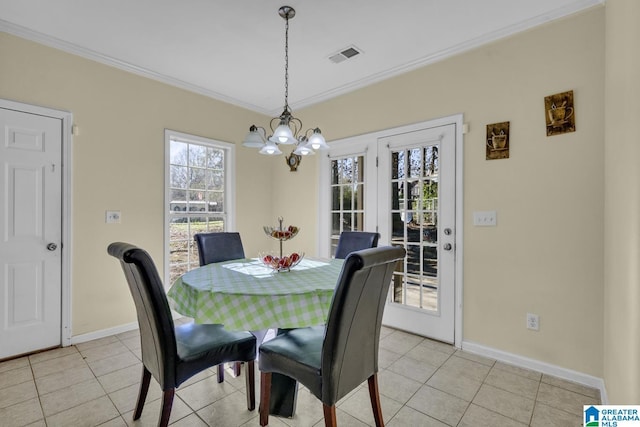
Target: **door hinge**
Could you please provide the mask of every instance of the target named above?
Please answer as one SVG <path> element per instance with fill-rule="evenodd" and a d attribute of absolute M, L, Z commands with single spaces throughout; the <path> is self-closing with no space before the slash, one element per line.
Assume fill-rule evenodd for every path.
<path fill-rule="evenodd" d="M 379 165 L 379 159 L 376 155 L 376 169 Z"/>

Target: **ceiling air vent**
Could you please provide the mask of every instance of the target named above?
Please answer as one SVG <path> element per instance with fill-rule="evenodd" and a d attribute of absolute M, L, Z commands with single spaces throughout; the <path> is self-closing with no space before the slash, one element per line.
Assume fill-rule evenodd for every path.
<path fill-rule="evenodd" d="M 337 53 L 332 55 L 329 57 L 330 61 L 337 64 L 354 57 L 360 54 L 362 52 L 354 46 L 351 46 L 345 49 L 344 49 Z"/>

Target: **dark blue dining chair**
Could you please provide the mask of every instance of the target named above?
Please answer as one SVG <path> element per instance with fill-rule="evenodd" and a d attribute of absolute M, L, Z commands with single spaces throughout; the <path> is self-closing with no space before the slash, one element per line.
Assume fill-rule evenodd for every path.
<path fill-rule="evenodd" d="M 245 258 L 245 255 L 240 235 L 238 232 L 210 232 L 206 233 L 198 233 L 193 236 L 197 244 L 199 256 L 199 261 L 201 266 L 213 263 Z"/>
<path fill-rule="evenodd" d="M 337 246 L 335 256 L 336 259 L 345 259 L 349 253 L 360 250 L 370 248 L 377 247 L 380 235 L 376 232 L 350 231 L 343 231 L 340 235 Z"/>
<path fill-rule="evenodd" d="M 238 361 L 247 362 L 246 384 L 247 406 L 249 410 L 255 410 L 255 378 L 256 338 L 248 332 L 229 332 L 220 325 L 187 323 L 175 327 L 164 288 L 152 258 L 146 251 L 128 243 L 114 242 L 108 246 L 108 253 L 119 260 L 135 304 L 140 332 L 143 369 L 138 399 L 132 419 L 137 420 L 141 415 L 152 376 L 159 384 L 163 392 L 160 415 L 158 425 L 163 427 L 168 425 L 175 391 L 185 380 L 206 369 L 227 362 Z"/>
<path fill-rule="evenodd" d="M 377 378 L 378 366 L 378 352 L 382 317 L 389 288 L 397 262 L 405 257 L 405 248 L 388 246 L 363 250 L 350 253 L 345 260 L 334 292 L 326 325 L 322 326 L 286 330 L 273 339 L 262 344 L 259 349 L 259 366 L 261 374 L 260 426 L 268 425 L 272 374 L 277 373 L 288 376 L 300 382 L 323 403 L 325 426 L 330 427 L 336 426 L 336 402 L 367 380 L 376 426 L 382 426 L 383 422 Z"/>

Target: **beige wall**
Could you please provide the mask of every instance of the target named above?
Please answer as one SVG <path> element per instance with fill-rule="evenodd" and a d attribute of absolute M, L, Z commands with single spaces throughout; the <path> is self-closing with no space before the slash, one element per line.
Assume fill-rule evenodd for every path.
<path fill-rule="evenodd" d="M 599 377 L 603 375 L 603 349 L 592 340 L 603 335 L 603 189 L 604 8 L 597 9 L 512 37 L 304 110 L 303 119 L 307 117 L 322 128 L 331 140 L 463 112 L 471 131 L 464 138 L 464 308 L 463 339 Z M 573 89 L 576 103 L 577 132 L 547 138 L 545 130 L 544 96 Z M 508 160 L 485 160 L 485 125 L 510 120 L 512 154 Z M 477 210 L 497 210 L 498 227 L 473 227 L 472 212 Z M 540 314 L 540 332 L 525 329 L 526 312 Z M 303 205 L 316 202 L 314 193 Z"/>
<path fill-rule="evenodd" d="M 606 285 L 604 298 L 605 322 L 605 334 L 602 341 L 605 349 L 604 374 L 610 401 L 620 404 L 638 404 L 640 400 L 640 311 L 638 307 L 640 296 L 640 170 L 637 163 L 640 158 L 640 139 L 634 125 L 640 116 L 640 52 L 640 29 L 637 24 L 640 17 L 640 2 L 629 0 L 608 0 L 606 10 L 606 78 L 605 211 L 605 281 Z"/>
<path fill-rule="evenodd" d="M 73 140 L 73 175 L 72 332 L 74 336 L 120 325 L 135 321 L 135 312 L 118 263 L 107 255 L 106 248 L 110 242 L 120 240 L 138 244 L 149 251 L 159 268 L 163 269 L 164 209 L 164 128 L 234 143 L 243 138 L 251 123 L 266 120 L 258 114 L 49 48 L 0 32 L 0 97 L 72 112 L 81 134 Z M 272 201 L 264 186 L 270 179 L 272 160 L 240 146 L 237 150 L 237 225 L 249 253 L 254 253 L 268 241 L 256 225 L 271 222 Z M 122 224 L 105 224 L 104 217 L 106 209 L 122 210 Z"/>
<path fill-rule="evenodd" d="M 599 377 L 607 375 L 620 396 L 638 396 L 625 381 L 619 365 L 630 369 L 637 358 L 638 341 L 631 341 L 635 354 L 616 357 L 608 350 L 606 367 L 602 345 L 604 309 L 604 110 L 605 16 L 603 6 L 486 46 L 298 112 L 305 124 L 321 127 L 328 141 L 462 112 L 471 129 L 464 139 L 464 339 L 480 344 Z M 147 247 L 161 267 L 163 230 L 163 131 L 164 127 L 230 142 L 240 141 L 249 123 L 264 124 L 268 118 L 5 34 L 0 32 L 0 56 L 11 59 L 0 66 L 0 97 L 71 111 L 82 133 L 74 138 L 73 241 L 73 335 L 86 333 L 134 321 L 134 311 L 117 265 L 105 255 L 106 244 L 115 240 L 128 240 Z M 315 254 L 317 214 L 317 158 L 304 158 L 297 174 L 290 173 L 282 158 L 259 157 L 255 151 L 238 147 L 237 222 L 250 256 L 272 244 L 261 235 L 261 225 L 274 223 L 280 214 L 303 229 L 290 248 Z M 573 89 L 576 102 L 577 132 L 545 137 L 543 96 Z M 511 121 L 511 158 L 507 160 L 484 160 L 485 124 Z M 470 223 L 473 210 L 497 210 L 498 227 L 477 229 Z M 615 316 L 614 303 L 609 303 L 607 332 L 621 329 L 630 318 L 637 322 L 630 310 Z M 122 225 L 103 224 L 105 209 L 122 209 Z M 525 312 L 540 314 L 541 332 L 525 330 Z M 619 292 L 608 292 L 609 299 L 636 297 L 630 289 L 619 286 Z M 627 259 L 628 267 L 638 265 Z"/>

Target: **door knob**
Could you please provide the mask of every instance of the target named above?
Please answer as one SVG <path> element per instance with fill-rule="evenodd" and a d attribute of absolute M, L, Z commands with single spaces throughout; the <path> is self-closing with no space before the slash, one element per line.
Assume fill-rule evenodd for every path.
<path fill-rule="evenodd" d="M 443 245 L 443 249 L 446 251 L 450 251 L 452 249 L 452 245 L 450 243 L 446 243 Z"/>
<path fill-rule="evenodd" d="M 50 243 L 45 247 L 50 251 L 55 251 L 57 249 L 57 245 L 54 243 Z"/>

